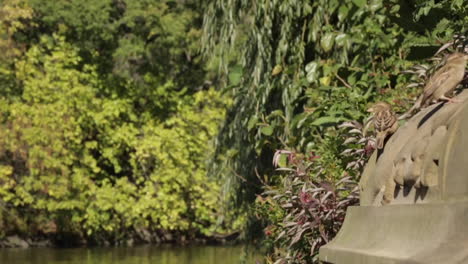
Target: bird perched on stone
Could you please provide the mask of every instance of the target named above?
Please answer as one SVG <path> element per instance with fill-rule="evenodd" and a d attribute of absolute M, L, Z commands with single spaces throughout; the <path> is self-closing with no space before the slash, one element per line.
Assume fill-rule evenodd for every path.
<path fill-rule="evenodd" d="M 448 56 L 445 65 L 435 72 L 435 73 L 429 80 L 425 87 L 422 100 L 421 105 L 424 106 L 432 102 L 440 99 L 445 100 L 449 102 L 456 102 L 456 100 L 446 97 L 454 91 L 457 85 L 461 83 L 464 77 L 465 69 L 468 59 L 468 55 L 463 53 L 456 52 Z"/>
<path fill-rule="evenodd" d="M 391 107 L 388 103 L 382 102 L 378 102 L 366 111 L 373 113 L 373 125 L 375 130 L 376 136 L 376 144 L 378 149 L 382 149 L 384 145 L 384 142 L 387 136 L 393 134 L 397 130 L 398 126 L 397 118 Z"/>
<path fill-rule="evenodd" d="M 420 108 L 429 105 L 432 101 L 445 100 L 449 102 L 457 102 L 457 100 L 448 97 L 463 80 L 468 57 L 468 55 L 463 53 L 455 52 L 447 57 L 445 65 L 443 66 L 432 75 L 424 88 L 423 93 L 418 99 L 413 107 L 398 119 L 402 119 L 412 114 L 411 113 Z"/>

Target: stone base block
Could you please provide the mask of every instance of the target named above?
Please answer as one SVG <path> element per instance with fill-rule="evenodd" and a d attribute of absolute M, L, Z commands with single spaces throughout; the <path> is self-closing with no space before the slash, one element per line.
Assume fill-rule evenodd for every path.
<path fill-rule="evenodd" d="M 430 204 L 392 205 L 379 207 L 371 206 L 357 206 L 348 208 L 347 215 L 342 228 L 334 240 L 320 249 L 319 259 L 325 263 L 342 264 L 365 264 L 422 263 L 426 264 L 431 263 L 449 264 L 454 263 L 468 263 L 468 201 L 453 202 Z"/>

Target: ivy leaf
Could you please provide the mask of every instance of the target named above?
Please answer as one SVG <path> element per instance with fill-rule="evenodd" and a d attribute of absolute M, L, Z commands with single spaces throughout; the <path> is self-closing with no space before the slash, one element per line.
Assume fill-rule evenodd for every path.
<path fill-rule="evenodd" d="M 247 127 L 248 131 L 250 131 L 254 128 L 258 121 L 258 117 L 255 115 L 253 116 L 249 119 Z"/>
<path fill-rule="evenodd" d="M 352 0 L 352 1 L 356 6 L 360 8 L 364 7 L 365 3 L 366 5 L 366 0 Z"/>
<path fill-rule="evenodd" d="M 307 74 L 306 78 L 309 83 L 312 83 L 316 81 L 317 80 L 318 70 L 318 66 L 319 66 L 317 62 L 313 61 L 313 62 L 308 63 L 305 68 L 305 70 Z"/>
<path fill-rule="evenodd" d="M 306 2 L 303 7 L 304 14 L 308 15 L 313 13 L 313 8 L 310 4 Z"/>
<path fill-rule="evenodd" d="M 369 8 L 372 12 L 376 12 L 378 10 L 382 7 L 382 0 L 370 0 L 370 3 Z"/>
<path fill-rule="evenodd" d="M 308 63 L 305 68 L 305 71 L 308 73 L 316 72 L 318 67 L 318 63 L 314 61 L 313 61 L 309 63 Z"/>
<path fill-rule="evenodd" d="M 345 33 L 341 33 L 336 36 L 335 41 L 337 45 L 338 46 L 343 47 L 347 43 L 349 39 L 347 34 Z"/>
<path fill-rule="evenodd" d="M 462 7 L 462 6 L 464 2 L 464 0 L 453 0 L 452 3 L 452 7 L 456 7 L 458 8 Z"/>
<path fill-rule="evenodd" d="M 321 117 L 317 119 L 312 122 L 312 125 L 316 126 L 320 126 L 326 124 L 331 124 L 338 123 L 344 121 L 344 118 L 340 117 L 328 116 L 324 117 Z"/>
<path fill-rule="evenodd" d="M 347 6 L 345 5 L 341 5 L 338 10 L 338 17 L 339 21 L 343 21 L 348 16 L 349 10 Z"/>
<path fill-rule="evenodd" d="M 334 33 L 326 33 L 322 38 L 320 42 L 320 44 L 322 48 L 325 52 L 329 52 L 333 47 L 334 43 L 335 36 L 334 38 Z"/>
<path fill-rule="evenodd" d="M 267 136 L 271 136 L 273 134 L 274 128 L 275 127 L 268 125 L 270 126 L 265 126 L 261 128 L 261 133 Z"/>

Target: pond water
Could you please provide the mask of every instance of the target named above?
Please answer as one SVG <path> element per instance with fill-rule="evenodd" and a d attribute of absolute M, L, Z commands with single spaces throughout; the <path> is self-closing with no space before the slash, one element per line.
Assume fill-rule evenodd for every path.
<path fill-rule="evenodd" d="M 139 246 L 130 248 L 76 248 L 70 249 L 48 248 L 12 249 L 0 249 L 0 263 L 3 264 L 216 264 L 220 263 L 223 264 L 260 263 L 261 257 L 250 254 L 246 255 L 243 246 L 188 246 L 184 247 L 168 246 Z"/>

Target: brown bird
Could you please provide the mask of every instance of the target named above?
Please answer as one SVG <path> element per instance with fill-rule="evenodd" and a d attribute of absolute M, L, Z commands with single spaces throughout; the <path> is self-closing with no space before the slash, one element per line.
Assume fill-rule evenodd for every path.
<path fill-rule="evenodd" d="M 468 55 L 463 53 L 455 52 L 447 57 L 445 64 L 431 76 L 424 88 L 423 93 L 418 99 L 413 107 L 399 118 L 400 120 L 408 117 L 415 111 L 422 107 L 428 106 L 431 102 L 439 100 L 445 100 L 449 102 L 459 102 L 455 99 L 452 99 L 447 97 L 452 93 L 459 83 L 463 81 L 466 66 L 468 58 Z"/>
<path fill-rule="evenodd" d="M 384 145 L 385 138 L 389 135 L 393 134 L 397 130 L 398 126 L 397 118 L 391 107 L 388 103 L 382 102 L 378 102 L 373 106 L 366 111 L 373 113 L 373 123 L 376 134 L 376 144 L 378 149 L 382 149 Z"/>
<path fill-rule="evenodd" d="M 421 105 L 425 106 L 429 104 L 433 101 L 441 100 L 445 100 L 449 102 L 458 102 L 455 100 L 447 97 L 453 92 L 459 83 L 463 80 L 466 66 L 468 58 L 468 55 L 463 53 L 455 52 L 447 57 L 445 65 L 435 72 L 431 77 L 428 82 L 424 88 L 423 96 L 421 101 Z"/>

